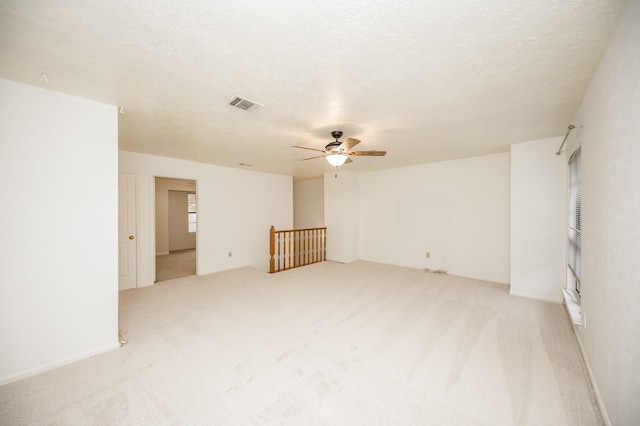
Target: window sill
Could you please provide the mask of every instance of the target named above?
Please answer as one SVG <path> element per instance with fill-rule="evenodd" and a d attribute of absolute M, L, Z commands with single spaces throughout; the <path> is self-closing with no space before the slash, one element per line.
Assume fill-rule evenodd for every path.
<path fill-rule="evenodd" d="M 579 299 L 577 295 L 573 292 L 563 288 L 562 290 L 563 292 L 564 300 L 567 311 L 571 320 L 574 325 L 583 326 L 581 307 Z"/>

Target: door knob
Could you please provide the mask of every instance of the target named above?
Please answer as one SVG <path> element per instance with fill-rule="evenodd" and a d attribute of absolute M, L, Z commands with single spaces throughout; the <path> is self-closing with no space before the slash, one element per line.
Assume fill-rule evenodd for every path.
<path fill-rule="evenodd" d="M 132 235 L 130 235 L 129 238 L 131 240 L 133 240 L 135 237 Z"/>

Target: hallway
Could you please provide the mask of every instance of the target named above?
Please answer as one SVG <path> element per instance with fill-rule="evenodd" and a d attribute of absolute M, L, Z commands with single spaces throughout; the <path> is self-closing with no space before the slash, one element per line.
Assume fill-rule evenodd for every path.
<path fill-rule="evenodd" d="M 156 256 L 156 282 L 164 281 L 196 274 L 196 249 L 187 249 L 174 251 L 169 254 Z"/>

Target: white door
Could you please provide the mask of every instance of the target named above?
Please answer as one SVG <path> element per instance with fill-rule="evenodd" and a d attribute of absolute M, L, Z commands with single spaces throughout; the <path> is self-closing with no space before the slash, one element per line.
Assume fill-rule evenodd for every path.
<path fill-rule="evenodd" d="M 136 250 L 137 245 L 136 224 L 136 208 L 135 199 L 136 178 L 135 174 L 121 172 L 119 175 L 119 229 L 118 233 L 119 251 L 119 289 L 122 290 L 136 288 L 137 284 L 136 275 L 137 275 Z"/>

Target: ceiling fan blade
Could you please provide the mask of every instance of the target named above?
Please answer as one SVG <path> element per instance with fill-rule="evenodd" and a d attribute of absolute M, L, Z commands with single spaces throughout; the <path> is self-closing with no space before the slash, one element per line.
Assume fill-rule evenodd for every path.
<path fill-rule="evenodd" d="M 342 143 L 341 148 L 342 148 L 346 151 L 348 151 L 356 145 L 360 143 L 361 141 L 357 139 L 353 138 L 347 138 L 345 142 Z"/>
<path fill-rule="evenodd" d="M 299 146 L 292 146 L 295 148 L 310 150 L 321 152 L 325 152 L 327 151 L 323 150 L 312 148 L 305 147 Z"/>
<path fill-rule="evenodd" d="M 363 156 L 382 156 L 386 155 L 386 151 L 383 151 L 371 150 L 369 151 L 353 151 L 347 152 L 348 155 Z"/>
<path fill-rule="evenodd" d="M 349 158 L 346 159 L 344 164 L 347 164 L 352 162 L 354 161 Z"/>
<path fill-rule="evenodd" d="M 302 159 L 301 161 L 303 161 L 319 158 L 324 158 L 324 154 L 323 156 L 316 156 Z"/>

